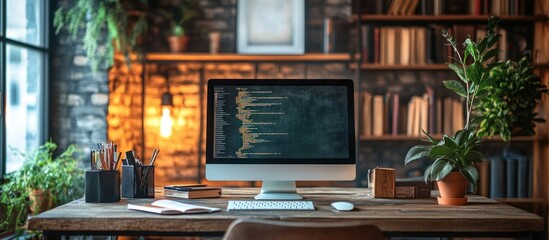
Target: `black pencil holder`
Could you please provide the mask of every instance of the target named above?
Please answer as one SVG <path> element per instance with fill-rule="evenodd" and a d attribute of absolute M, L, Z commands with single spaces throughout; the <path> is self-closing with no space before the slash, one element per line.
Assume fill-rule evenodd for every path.
<path fill-rule="evenodd" d="M 85 202 L 90 203 L 109 203 L 116 202 L 120 200 L 120 175 L 119 171 L 111 171 L 89 170 L 85 170 Z"/>
<path fill-rule="evenodd" d="M 154 166 L 140 166 L 122 165 L 122 198 L 154 198 Z"/>

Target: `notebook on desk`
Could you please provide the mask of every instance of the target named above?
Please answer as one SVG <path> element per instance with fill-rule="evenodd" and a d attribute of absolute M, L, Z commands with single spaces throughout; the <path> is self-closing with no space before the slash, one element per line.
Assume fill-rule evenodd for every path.
<path fill-rule="evenodd" d="M 220 208 L 216 208 L 196 205 L 184 203 L 172 200 L 162 199 L 164 200 L 158 200 L 150 204 L 128 204 L 127 209 L 153 213 L 167 215 L 180 214 L 184 214 L 207 213 L 216 212 L 221 210 Z"/>

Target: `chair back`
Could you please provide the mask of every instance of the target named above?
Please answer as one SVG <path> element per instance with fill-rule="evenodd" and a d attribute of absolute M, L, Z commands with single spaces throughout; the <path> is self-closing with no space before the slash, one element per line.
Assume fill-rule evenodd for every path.
<path fill-rule="evenodd" d="M 335 240 L 333 239 L 350 240 L 358 239 L 365 240 L 381 240 L 385 239 L 383 233 L 374 225 L 357 222 L 298 222 L 252 219 L 237 219 L 230 225 L 225 234 L 223 240 L 300 240 L 304 239 L 313 240 Z"/>

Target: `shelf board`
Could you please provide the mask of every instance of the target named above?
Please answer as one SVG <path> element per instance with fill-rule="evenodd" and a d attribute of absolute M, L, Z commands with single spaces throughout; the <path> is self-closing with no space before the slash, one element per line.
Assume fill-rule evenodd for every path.
<path fill-rule="evenodd" d="M 364 70 L 449 70 L 448 66 L 445 64 L 424 64 L 402 65 L 390 65 L 375 63 L 362 63 L 361 65 L 360 63 L 360 68 Z M 351 64 L 350 67 L 352 69 L 356 69 L 357 64 Z"/>
<path fill-rule="evenodd" d="M 320 53 L 309 53 L 301 55 L 250 55 L 230 53 L 222 54 L 196 53 L 150 53 L 146 55 L 146 60 L 151 61 L 185 61 L 208 62 L 255 62 L 259 61 L 270 62 L 317 62 L 338 61 L 343 62 L 352 60 L 350 54 L 346 53 L 332 53 L 328 54 Z"/>
<path fill-rule="evenodd" d="M 509 203 L 544 203 L 544 199 L 542 198 L 497 198 L 495 200 L 500 201 L 498 202 Z"/>
<path fill-rule="evenodd" d="M 378 71 L 387 70 L 429 70 L 433 71 L 440 70 L 450 70 L 446 64 L 439 63 L 435 64 L 424 64 L 402 65 L 390 65 L 375 63 L 360 63 L 360 68 L 364 70 L 380 70 Z M 535 69 L 549 69 L 549 64 L 534 64 L 533 67 Z M 356 69 L 357 65 L 355 62 L 349 65 L 351 69 Z"/>
<path fill-rule="evenodd" d="M 379 136 L 360 136 L 360 140 L 363 141 L 409 141 L 416 140 L 418 141 L 426 138 L 423 136 L 403 135 L 383 135 Z M 440 136 L 432 136 L 436 138 L 441 138 L 441 134 Z"/>
<path fill-rule="evenodd" d="M 430 22 L 453 21 L 457 21 L 461 22 L 466 21 L 472 22 L 487 21 L 489 15 L 471 15 L 467 14 L 445 15 L 397 15 L 369 14 L 360 15 L 361 21 L 370 22 L 414 22 L 421 21 Z M 499 16 L 501 21 L 506 22 L 536 22 L 547 21 L 547 17 L 543 15 L 530 15 L 526 16 Z M 357 21 L 358 17 L 357 15 L 353 15 L 352 18 L 353 21 Z"/>
<path fill-rule="evenodd" d="M 534 69 L 549 69 L 549 63 L 543 63 L 541 64 L 533 64 Z"/>
<path fill-rule="evenodd" d="M 360 136 L 360 141 L 417 141 L 422 140 L 427 138 L 423 135 L 406 135 L 401 134 L 397 135 L 392 135 L 370 136 Z M 535 136 L 516 136 L 511 138 L 511 141 L 518 142 L 538 141 L 542 141 L 543 139 L 539 137 Z M 482 142 L 483 141 L 502 141 L 501 137 L 494 137 L 492 138 L 483 138 Z M 431 136 L 436 139 L 440 139 L 444 136 L 441 134 L 436 134 Z"/>

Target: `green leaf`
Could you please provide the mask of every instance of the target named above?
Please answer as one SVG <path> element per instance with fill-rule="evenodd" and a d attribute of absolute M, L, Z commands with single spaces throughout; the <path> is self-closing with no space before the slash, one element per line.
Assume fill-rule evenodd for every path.
<path fill-rule="evenodd" d="M 466 53 L 471 56 L 473 57 L 474 61 L 477 61 L 478 59 L 478 55 L 476 51 L 475 45 L 473 43 L 470 38 L 467 38 L 465 41 L 466 49 Z"/>
<path fill-rule="evenodd" d="M 491 49 L 486 52 L 483 57 L 482 62 L 485 62 L 496 56 L 500 52 L 499 49 L 495 48 L 493 49 Z"/>
<path fill-rule="evenodd" d="M 432 159 L 438 157 L 436 156 L 441 156 L 448 155 L 452 153 L 452 149 L 447 146 L 443 145 L 438 145 L 432 147 L 429 152 L 429 157 L 432 158 Z"/>
<path fill-rule="evenodd" d="M 461 80 L 466 81 L 466 80 L 463 68 L 460 66 L 454 63 L 450 63 L 449 65 L 448 63 L 448 67 L 456 73 Z"/>
<path fill-rule="evenodd" d="M 481 160 L 485 158 L 484 154 L 478 151 L 474 150 L 470 150 L 465 157 L 465 159 L 469 162 L 478 162 L 483 161 Z"/>
<path fill-rule="evenodd" d="M 426 169 L 424 173 L 424 179 L 427 184 L 428 181 L 431 177 L 431 172 L 433 165 L 431 165 L 433 164 L 429 165 Z"/>
<path fill-rule="evenodd" d="M 459 81 L 453 80 L 447 80 L 443 82 L 445 86 L 445 87 L 453 91 L 459 95 L 463 97 L 465 97 L 467 96 L 466 91 L 463 85 L 458 82 Z"/>
<path fill-rule="evenodd" d="M 460 171 L 467 180 L 475 186 L 476 186 L 476 183 L 479 177 L 479 175 L 478 170 L 472 165 L 468 165 L 470 166 L 466 166 L 459 169 Z"/>
<path fill-rule="evenodd" d="M 447 176 L 453 169 L 453 167 L 451 163 L 447 161 L 446 161 L 442 158 L 438 158 L 433 164 L 433 166 L 431 170 L 431 178 L 435 180 L 440 180 Z"/>
<path fill-rule="evenodd" d="M 429 155 L 430 146 L 421 145 L 417 145 L 417 146 L 412 147 L 408 152 L 405 158 L 405 165 L 409 163 L 410 162 L 420 159 Z"/>
<path fill-rule="evenodd" d="M 438 144 L 439 142 L 440 141 L 433 138 L 433 137 L 429 135 L 426 131 L 422 129 L 422 131 L 424 134 L 428 139 L 428 141 L 434 144 Z"/>
<path fill-rule="evenodd" d="M 451 149 L 454 149 L 458 148 L 458 145 L 452 138 L 445 135 L 443 138 L 444 142 L 444 145 Z"/>

